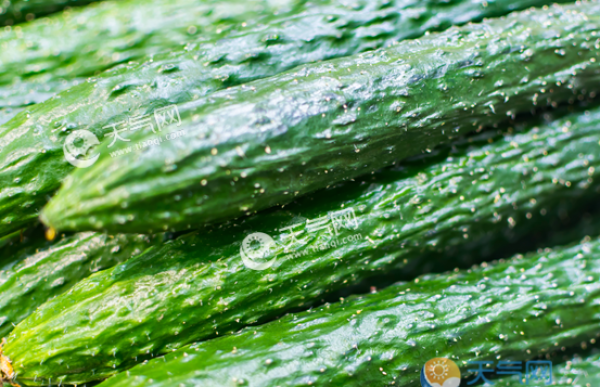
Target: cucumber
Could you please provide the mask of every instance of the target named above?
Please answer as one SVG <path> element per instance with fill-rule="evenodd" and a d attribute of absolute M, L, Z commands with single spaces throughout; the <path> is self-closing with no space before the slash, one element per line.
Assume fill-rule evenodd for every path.
<path fill-rule="evenodd" d="M 552 386 L 559 387 L 592 387 L 600 385 L 600 353 L 597 349 L 588 354 L 571 356 L 566 362 L 556 363 L 556 359 L 552 359 L 553 363 L 552 372 Z M 493 380 L 494 385 L 501 387 L 515 387 L 524 385 L 516 376 L 502 378 L 497 380 Z M 584 348 L 589 345 L 585 342 L 581 342 Z M 539 385 L 544 385 L 545 383 L 537 381 Z M 591 339 L 592 344 L 596 342 L 596 339 Z M 532 379 L 529 385 L 535 385 Z M 526 373 L 522 376 L 526 379 Z"/>
<path fill-rule="evenodd" d="M 24 81 L 15 77 L 13 82 L 6 84 L 0 83 L 0 125 L 10 121 L 12 118 L 32 104 L 43 102 L 60 91 L 67 89 L 84 81 L 82 78 L 66 79 L 53 78 L 48 74 L 37 76 L 33 76 Z M 4 130 L 0 127 L 0 131 Z"/>
<path fill-rule="evenodd" d="M 546 251 L 444 275 L 427 275 L 412 282 L 393 286 L 377 293 L 319 307 L 309 311 L 291 314 L 263 326 L 245 328 L 239 333 L 185 347 L 175 352 L 136 367 L 104 382 L 101 387 L 216 386 L 236 385 L 269 387 L 282 386 L 419 386 L 421 368 L 428 360 L 439 357 L 451 359 L 458 365 L 464 375 L 469 375 L 467 361 L 524 360 L 556 351 L 563 346 L 571 346 L 600 336 L 600 240 L 595 239 L 589 243 Z"/>
<path fill-rule="evenodd" d="M 5 107 L 7 108 L 0 108 L 0 125 L 1 125 L 6 122 L 7 122 L 14 117 L 17 113 L 23 109 L 24 108 L 18 107 L 14 108 L 10 107 Z"/>
<path fill-rule="evenodd" d="M 360 0 L 351 5 L 338 0 L 289 0 L 277 1 L 255 0 L 248 1 L 232 0 L 223 1 L 167 0 L 120 0 L 97 3 L 4 31 L 0 31 L 0 46 L 4 50 L 0 62 L 0 84 L 10 91 L 20 87 L 19 95 L 9 98 L 0 90 L 0 106 L 24 106 L 42 101 L 66 88 L 66 80 L 83 79 L 120 63 L 125 63 L 164 51 L 183 50 L 187 45 L 246 31 L 253 26 L 267 22 L 278 14 L 295 14 L 310 13 L 311 18 L 328 13 L 347 20 L 347 25 L 338 25 L 340 33 L 357 28 L 372 29 L 367 34 L 381 30 L 380 36 L 372 36 L 374 48 L 395 39 L 413 38 L 431 30 L 505 14 L 513 10 L 551 3 L 543 0 L 497 1 L 485 6 L 476 2 L 463 0 L 455 1 L 450 5 L 430 0 L 418 2 Z M 380 12 L 381 21 L 370 17 L 380 7 L 389 7 L 386 11 Z"/>
<path fill-rule="evenodd" d="M 506 246 L 509 236 L 517 239 L 548 228 L 547 220 L 561 201 L 579 205 L 595 203 L 599 192 L 600 107 L 585 113 L 574 112 L 546 123 L 539 119 L 522 128 L 483 132 L 415 160 L 355 182 L 349 182 L 308 196 L 285 208 L 272 210 L 241 220 L 199 230 L 160 246 L 153 246 L 140 255 L 108 270 L 92 275 L 61 296 L 45 303 L 12 331 L 5 350 L 21 380 L 31 384 L 47 384 L 50 378 L 55 382 L 78 384 L 107 377 L 153 356 L 174 350 L 192 342 L 228 333 L 242 326 L 267 321 L 288 311 L 313 305 L 337 290 L 386 274 L 426 263 L 430 256 L 441 255 L 448 260 L 450 248 L 456 247 L 465 255 Z M 247 236 L 258 232 L 268 234 L 278 243 L 290 244 L 287 252 L 277 251 L 271 267 L 263 271 L 250 270 L 243 264 L 240 247 Z M 326 244 L 332 245 L 327 228 L 308 233 L 303 223 L 352 208 L 358 229 L 340 230 L 337 246 L 320 250 Z M 307 244 L 290 243 L 290 232 L 283 228 L 298 224 Z M 458 255 L 451 255 L 450 265 L 458 264 Z"/>
<path fill-rule="evenodd" d="M 15 78 L 26 80 L 38 74 L 51 75 L 46 81 L 57 78 L 89 77 L 120 63 L 125 63 L 165 51 L 181 51 L 188 45 L 247 31 L 272 19 L 281 19 L 277 14 L 298 14 L 310 12 L 312 18 L 329 12 L 347 20 L 347 26 L 337 25 L 341 32 L 359 27 L 378 29 L 393 26 L 393 30 L 374 37 L 373 48 L 395 39 L 414 38 L 429 30 L 446 28 L 452 25 L 508 13 L 513 10 L 552 3 L 539 0 L 515 1 L 500 0 L 485 7 L 472 1 L 459 0 L 449 5 L 442 5 L 435 1 L 428 0 L 420 2 L 378 1 L 369 2 L 361 0 L 350 6 L 340 0 L 284 0 L 280 1 L 252 0 L 248 1 L 234 0 L 221 1 L 215 0 L 171 0 L 117 0 L 97 3 L 11 29 L 0 31 L 0 46 L 4 50 L 0 62 L 0 84 L 12 84 Z M 375 14 L 380 7 L 388 8 Z M 383 20 L 373 19 L 379 15 Z M 407 12 L 405 16 L 398 11 Z"/>
<path fill-rule="evenodd" d="M 0 239 L 0 270 L 4 270 L 25 257 L 33 254 L 40 250 L 51 246 L 53 242 L 46 240 L 44 231 L 42 227 L 32 227 L 27 229 L 21 230 Z"/>
<path fill-rule="evenodd" d="M 80 280 L 100 270 L 106 269 L 124 261 L 131 257 L 140 253 L 152 244 L 152 237 L 141 235 L 123 235 L 111 236 L 91 232 L 67 236 L 49 246 L 47 241 L 37 239 L 14 252 L 11 264 L 0 267 L 0 332 L 0 338 L 7 335 L 13 327 L 46 301 L 68 290 Z"/>
<path fill-rule="evenodd" d="M 0 5 L 0 26 L 10 26 L 14 24 L 26 21 L 30 21 L 35 18 L 60 11 L 67 7 L 83 5 L 90 3 L 95 0 L 4 0 Z"/>
<path fill-rule="evenodd" d="M 0 198 L 0 235 L 19 228 L 36 218 L 40 209 L 59 186 L 62 180 L 74 168 L 64 159 L 63 146 L 65 138 L 75 129 L 91 130 L 101 139 L 105 133 L 102 127 L 130 116 L 154 112 L 155 108 L 170 104 L 182 104 L 202 97 L 211 92 L 258 78 L 270 76 L 305 63 L 349 55 L 390 44 L 397 40 L 420 35 L 426 31 L 444 28 L 453 23 L 461 23 L 506 13 L 511 10 L 548 3 L 541 0 L 504 0 L 482 3 L 466 0 L 457 0 L 448 4 L 434 0 L 423 2 L 408 2 L 400 0 L 355 1 L 350 3 L 341 1 L 301 2 L 296 11 L 274 15 L 267 25 L 242 24 L 239 32 L 232 31 L 227 39 L 217 38 L 188 45 L 188 51 L 156 56 L 152 62 L 127 65 L 65 91 L 47 102 L 27 108 L 4 126 L 4 135 L 0 134 L 0 185 L 6 188 Z M 41 169 L 52 173 L 37 174 Z M 587 82 L 584 71 L 581 80 Z"/>
<path fill-rule="evenodd" d="M 110 232 L 147 232 L 182 230 L 250 214 L 266 208 L 290 202 L 296 196 L 372 171 L 450 140 L 453 136 L 490 125 L 536 106 L 555 105 L 593 91 L 600 86 L 600 43 L 596 45 L 600 24 L 600 2 L 595 1 L 544 10 L 531 10 L 401 43 L 387 49 L 305 66 L 276 76 L 217 92 L 180 106 L 182 124 L 169 128 L 182 136 L 155 135 L 149 130 L 140 130 L 130 137 L 129 152 L 113 158 L 110 140 L 98 147 L 98 160 L 92 167 L 76 169 L 43 210 L 41 218 L 45 224 L 58 230 L 102 230 Z M 164 142 L 138 150 L 135 146 L 154 139 Z"/>
<path fill-rule="evenodd" d="M 0 271 L 6 266 L 11 265 L 15 260 L 13 255 L 12 246 L 16 245 L 19 238 L 20 230 L 14 233 L 4 237 L 0 239 Z"/>
<path fill-rule="evenodd" d="M 9 249 L 14 245 L 15 245 L 19 244 L 18 240 L 22 230 L 20 230 L 13 233 L 0 238 L 0 251 L 3 251 Z M 4 258 L 7 258 L 5 254 L 0 254 L 0 260 Z"/>
<path fill-rule="evenodd" d="M 212 0 L 149 0 L 121 0 L 98 3 L 59 14 L 15 28 L 0 31 L 0 44 L 3 54 L 0 58 L 0 108 L 13 108 L 12 116 L 16 115 L 18 108 L 41 102 L 66 89 L 84 81 L 86 77 L 95 75 L 118 64 L 142 59 L 149 55 L 176 50 L 183 50 L 188 43 L 218 36 L 226 36 L 248 19 L 258 22 L 274 12 L 287 12 L 293 3 L 289 0 L 273 3 L 262 0 L 241 1 L 237 0 L 220 1 Z M 7 118 L 0 118 L 0 123 L 6 122 Z"/>

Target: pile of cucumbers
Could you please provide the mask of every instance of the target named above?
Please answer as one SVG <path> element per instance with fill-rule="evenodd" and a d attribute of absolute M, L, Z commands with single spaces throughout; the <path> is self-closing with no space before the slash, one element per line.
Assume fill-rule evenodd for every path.
<path fill-rule="evenodd" d="M 0 230 L 0 386 L 170 386 L 388 386 L 457 387 L 461 385 L 600 386 L 600 130 L 600 0 L 550 2 L 542 0 L 116 0 L 112 1 L 5 0 L 0 6 Z"/>

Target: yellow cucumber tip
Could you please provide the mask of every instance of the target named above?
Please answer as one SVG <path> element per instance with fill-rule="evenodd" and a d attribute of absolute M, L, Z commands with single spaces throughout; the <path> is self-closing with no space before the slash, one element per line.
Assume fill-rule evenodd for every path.
<path fill-rule="evenodd" d="M 56 236 L 56 230 L 52 227 L 50 227 L 46 229 L 45 235 L 47 240 L 50 241 L 54 240 Z"/>

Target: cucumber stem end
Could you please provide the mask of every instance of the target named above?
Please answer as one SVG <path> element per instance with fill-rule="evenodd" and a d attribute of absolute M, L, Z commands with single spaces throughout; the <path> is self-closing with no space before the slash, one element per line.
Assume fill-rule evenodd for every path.
<path fill-rule="evenodd" d="M 3 353 L 3 348 L 7 339 L 3 338 L 0 344 L 0 383 L 7 382 L 14 387 L 19 387 L 21 386 L 14 381 L 15 374 L 10 360 Z"/>

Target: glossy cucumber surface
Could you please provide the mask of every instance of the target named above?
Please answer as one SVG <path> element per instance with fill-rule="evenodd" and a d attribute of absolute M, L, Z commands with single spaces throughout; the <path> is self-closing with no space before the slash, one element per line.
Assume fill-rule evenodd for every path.
<path fill-rule="evenodd" d="M 19 230 L 0 239 L 0 270 L 4 270 L 25 257 L 34 253 L 40 249 L 44 249 L 53 243 L 45 238 L 43 227 L 37 227 L 31 227 L 27 229 Z"/>
<path fill-rule="evenodd" d="M 129 143 L 119 140 L 104 142 L 97 150 L 99 159 L 92 166 L 75 170 L 42 212 L 42 220 L 49 226 L 59 230 L 106 230 L 110 232 L 145 232 L 186 229 L 251 214 L 259 210 L 288 203 L 295 197 L 373 171 L 409 156 L 428 151 L 460 134 L 495 124 L 520 112 L 574 100 L 583 92 L 592 93 L 600 84 L 600 44 L 597 37 L 600 26 L 600 3 L 594 1 L 520 12 L 403 42 L 386 49 L 299 67 L 288 72 L 217 92 L 180 106 L 181 124 L 172 110 L 174 123 L 156 134 L 147 128 L 133 131 Z M 129 147 L 130 152 L 114 156 L 120 147 Z M 188 67 L 187 62 L 171 69 L 175 72 Z M 139 146 L 153 140 L 161 143 Z"/>
<path fill-rule="evenodd" d="M 87 78 L 120 64 L 146 60 L 159 53 L 181 51 L 190 43 L 227 36 L 241 28 L 244 22 L 258 23 L 278 12 L 289 12 L 297 2 L 290 0 L 271 2 L 263 0 L 229 0 L 225 1 L 209 0 L 119 0 L 98 3 L 64 12 L 14 28 L 0 30 L 0 109 L 5 109 L 5 114 L 0 115 L 0 125 L 28 106 L 45 101 L 59 92 L 86 81 Z"/>
<path fill-rule="evenodd" d="M 223 4 L 224 12 L 231 12 L 235 15 L 229 28 L 222 27 L 225 33 L 203 40 L 202 36 L 185 44 L 185 50 L 156 55 L 148 62 L 127 64 L 69 89 L 42 104 L 29 106 L 0 129 L 0 162 L 0 186 L 6 187 L 0 196 L 0 235 L 15 230 L 37 218 L 42 207 L 74 167 L 64 159 L 63 147 L 66 137 L 75 130 L 83 129 L 91 131 L 103 140 L 107 125 L 142 114 L 151 114 L 155 109 L 172 104 L 184 104 L 221 89 L 273 75 L 303 64 L 345 56 L 388 45 L 400 40 L 419 36 L 426 32 L 508 13 L 512 10 L 544 5 L 549 1 L 536 0 L 481 2 L 472 0 L 451 2 L 390 0 L 330 1 L 292 1 L 287 12 L 289 2 L 274 2 L 284 8 L 281 12 L 235 24 L 241 14 L 234 13 L 237 8 Z M 98 48 L 77 44 L 66 47 L 64 57 L 75 60 L 73 71 L 85 77 L 96 65 L 72 56 L 71 52 L 84 52 Z M 137 52 L 125 43 L 114 52 L 107 48 L 111 65 L 121 58 L 124 62 L 133 59 L 122 52 Z M 144 30 L 140 33 L 133 32 L 133 40 L 144 47 L 152 47 L 158 42 Z M 49 59 L 48 71 L 61 73 L 62 68 L 42 52 L 39 59 L 27 58 L 44 67 Z M 27 69 L 17 60 L 14 67 Z M 149 46 L 143 44 L 146 36 L 150 39 Z M 44 80 L 44 87 L 55 83 Z M 17 48 L 26 42 L 16 41 Z M 197 26 L 198 31 L 209 29 Z"/>
<path fill-rule="evenodd" d="M 26 21 L 30 21 L 38 17 L 57 12 L 67 7 L 85 5 L 95 1 L 93 0 L 4 0 L 0 5 L 0 26 L 9 26 Z"/>
<path fill-rule="evenodd" d="M 358 1 L 350 5 L 346 2 L 334 0 L 283 0 L 279 1 L 257 0 L 198 1 L 194 0 L 120 0 L 101 2 L 78 8 L 14 28 L 0 30 L 0 46 L 4 52 L 0 60 L 0 84 L 12 84 L 16 78 L 22 81 L 40 75 L 49 75 L 44 80 L 90 77 L 117 64 L 133 61 L 165 51 L 182 52 L 188 44 L 196 45 L 204 41 L 246 33 L 258 25 L 278 20 L 278 14 L 293 15 L 301 19 L 330 13 L 345 18 L 348 22 L 334 25 L 342 33 L 360 28 L 381 29 L 388 25 L 388 33 L 373 34 L 374 48 L 392 39 L 415 38 L 432 29 L 444 29 L 454 25 L 505 14 L 511 11 L 536 6 L 548 5 L 553 2 L 537 0 L 513 1 L 501 0 L 485 6 L 476 1 L 460 0 L 445 4 L 434 1 Z M 386 6 L 388 11 L 380 13 L 383 20 L 368 20 L 370 14 Z M 51 89 L 62 90 L 58 85 L 51 85 Z M 358 19 L 358 12 L 363 12 L 363 20 Z"/>
<path fill-rule="evenodd" d="M 600 385 L 600 351 L 596 350 L 580 355 L 576 355 L 563 362 L 559 359 L 551 359 L 553 363 L 552 368 L 552 382 L 550 385 L 558 387 L 594 387 Z M 537 385 L 541 386 L 546 385 L 547 380 L 541 378 L 536 380 L 531 375 L 528 381 L 526 371 L 521 379 L 517 376 L 506 377 L 491 381 L 496 385 L 500 387 L 516 387 L 524 384 Z M 585 349 L 588 345 L 584 340 L 581 344 Z M 592 344 L 598 340 L 591 339 Z"/>
<path fill-rule="evenodd" d="M 91 232 L 67 236 L 50 244 L 40 238 L 13 251 L 12 263 L 0 267 L 0 338 L 6 337 L 13 327 L 46 301 L 65 292 L 81 280 L 98 271 L 112 267 L 142 252 L 152 244 L 153 238 L 143 235 L 123 235 L 111 236 Z"/>
<path fill-rule="evenodd" d="M 236 385 L 269 387 L 282 386 L 420 386 L 420 374 L 424 363 L 434 358 L 452 359 L 466 376 L 475 366 L 467 366 L 468 361 L 525 360 L 557 351 L 564 346 L 572 346 L 600 336 L 600 240 L 595 239 L 587 243 L 572 247 L 551 249 L 525 257 L 521 256 L 465 271 L 418 278 L 413 282 L 390 287 L 378 293 L 323 306 L 304 312 L 291 314 L 265 325 L 245 328 L 239 333 L 185 347 L 162 358 L 151 360 L 104 382 L 101 387 L 232 386 Z"/>
<path fill-rule="evenodd" d="M 46 303 L 16 328 L 9 337 L 5 352 L 11 359 L 20 379 L 28 383 L 47 384 L 49 379 L 66 383 L 83 383 L 104 378 L 126 369 L 145 359 L 177 349 L 192 342 L 225 334 L 246 325 L 267 321 L 289 311 L 314 305 L 329 294 L 354 284 L 390 273 L 424 264 L 432 254 L 443 255 L 451 266 L 457 264 L 460 254 L 481 254 L 487 250 L 501 249 L 507 242 L 505 234 L 522 237 L 548 229 L 547 219 L 561 200 L 576 204 L 595 203 L 598 195 L 600 163 L 600 108 L 586 112 L 576 112 L 545 122 L 539 119 L 522 128 L 486 131 L 426 156 L 360 180 L 349 182 L 298 200 L 295 204 L 189 234 L 161 246 L 155 246 L 122 264 L 89 277 L 61 296 Z M 251 253 L 254 246 L 264 238 L 256 233 L 269 235 L 277 247 L 271 256 Z M 334 219 L 349 218 L 349 223 L 343 222 L 337 235 L 332 228 Z M 460 253 L 448 253 L 455 246 Z"/>

